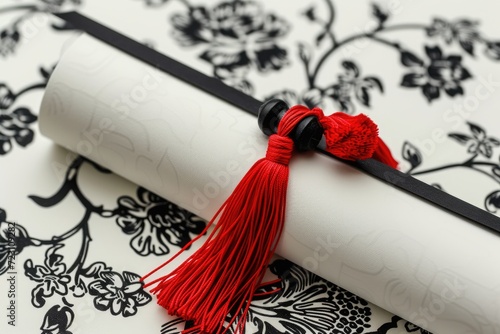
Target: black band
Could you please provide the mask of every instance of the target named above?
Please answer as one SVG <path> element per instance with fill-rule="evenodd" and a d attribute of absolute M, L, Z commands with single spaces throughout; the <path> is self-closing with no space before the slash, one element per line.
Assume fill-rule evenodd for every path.
<path fill-rule="evenodd" d="M 257 116 L 261 102 L 250 96 L 225 84 L 221 81 L 203 74 L 117 32 L 90 19 L 76 12 L 54 14 L 69 23 L 75 28 L 84 31 L 90 35 L 132 56 L 198 88 L 231 104 L 247 112 Z M 500 218 L 490 213 L 418 180 L 409 175 L 394 169 L 373 159 L 347 163 L 360 170 L 395 187 L 427 201 L 456 215 L 500 233 Z M 333 157 L 331 154 L 319 149 L 320 152 Z"/>

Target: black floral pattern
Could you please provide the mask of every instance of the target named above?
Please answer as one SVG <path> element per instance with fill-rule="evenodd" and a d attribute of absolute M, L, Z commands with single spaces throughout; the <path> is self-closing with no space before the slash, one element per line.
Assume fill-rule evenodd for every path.
<path fill-rule="evenodd" d="M 31 259 L 29 259 L 24 263 L 25 275 L 34 281 L 38 283 L 32 291 L 32 304 L 36 307 L 42 307 L 45 305 L 46 299 L 54 295 L 54 292 L 64 297 L 68 292 L 68 285 L 72 278 L 68 275 L 66 265 L 63 261 L 63 256 L 57 253 L 57 250 L 64 246 L 60 244 L 56 244 L 46 250 L 44 265 L 34 265 Z"/>
<path fill-rule="evenodd" d="M 287 51 L 277 44 L 279 39 L 286 35 L 289 29 L 288 25 L 284 20 L 273 14 L 265 13 L 259 3 L 252 1 L 236 1 L 232 2 L 223 2 L 211 8 L 203 7 L 189 7 L 188 12 L 172 15 L 172 23 L 174 28 L 173 36 L 182 46 L 205 45 L 204 51 L 200 54 L 200 58 L 212 64 L 214 75 L 246 91 L 251 91 L 251 83 L 244 78 L 251 69 L 255 69 L 260 72 L 274 71 L 280 69 L 288 64 Z"/>
<path fill-rule="evenodd" d="M 363 66 L 352 59 L 341 59 L 339 64 L 342 74 L 334 76 L 323 67 L 338 51 L 359 39 L 368 39 L 397 52 L 404 67 L 403 80 L 391 84 L 408 88 L 431 101 L 447 96 L 453 98 L 465 92 L 470 74 L 468 63 L 477 59 L 467 55 L 477 55 L 480 45 L 489 58 L 500 61 L 500 41 L 486 39 L 480 31 L 480 22 L 467 19 L 454 20 L 434 19 L 429 25 L 408 23 L 391 25 L 391 12 L 376 4 L 369 7 L 378 24 L 373 30 L 340 38 L 335 28 L 335 12 L 332 1 L 325 1 L 326 11 L 313 6 L 306 8 L 293 19 L 302 19 L 321 28 L 317 35 L 297 45 L 296 53 L 284 46 L 284 38 L 291 33 L 291 27 L 280 15 L 266 12 L 265 6 L 255 1 L 235 1 L 196 7 L 183 0 L 188 9 L 171 16 L 174 38 L 180 45 L 193 48 L 204 62 L 212 67 L 214 76 L 247 93 L 253 93 L 253 86 L 249 79 L 252 72 L 269 73 L 281 70 L 296 59 L 303 65 L 306 80 L 304 87 L 295 91 L 280 88 L 272 97 L 281 97 L 291 104 L 301 103 L 310 107 L 332 103 L 341 110 L 352 113 L 358 108 L 369 107 L 374 103 L 371 94 L 388 92 L 392 86 L 375 75 L 361 75 Z M 140 307 L 150 302 L 152 298 L 143 290 L 137 274 L 121 269 L 117 272 L 100 260 L 89 264 L 87 258 L 90 242 L 91 219 L 93 215 L 116 223 L 123 232 L 131 236 L 130 245 L 138 255 L 164 255 L 171 251 L 170 246 L 181 247 L 191 239 L 190 234 L 199 234 L 205 225 L 201 219 L 143 189 L 138 189 L 135 197 L 126 195 L 119 197 L 116 208 L 105 208 L 86 197 L 78 183 L 79 168 L 83 164 L 89 164 L 105 174 L 109 171 L 78 157 L 69 167 L 61 188 L 50 198 L 30 196 L 41 207 L 55 206 L 71 194 L 82 204 L 85 212 L 81 220 L 64 233 L 45 240 L 32 239 L 24 227 L 15 223 L 14 233 L 4 211 L 0 209 L 0 275 L 9 268 L 8 258 L 18 254 L 27 246 L 49 246 L 40 262 L 30 259 L 25 262 L 25 273 L 34 284 L 32 303 L 48 309 L 39 330 L 43 333 L 69 333 L 76 316 L 66 298 L 92 295 L 95 308 L 113 316 L 129 317 L 138 313 Z M 263 333 L 368 333 L 383 333 L 402 332 L 428 334 L 425 330 L 395 316 L 392 322 L 378 328 L 370 328 L 371 308 L 365 301 L 284 260 L 271 263 L 270 270 L 283 280 L 263 292 L 279 288 L 274 294 L 258 296 L 252 306 L 249 324 Z M 499 141 L 477 124 L 468 123 L 469 131 L 449 133 L 449 138 L 463 147 L 469 156 L 465 162 L 423 170 L 424 157 L 415 145 L 408 142 L 404 145 L 403 158 L 411 164 L 410 172 L 416 175 L 457 166 L 475 169 L 500 183 L 500 171 L 496 151 Z M 33 130 L 36 117 L 29 108 L 16 104 L 20 96 L 31 89 L 44 87 L 45 81 L 17 91 L 5 83 L 0 83 L 0 154 L 6 155 L 17 146 L 25 147 L 34 141 Z M 0 28 L 0 57 L 7 58 L 21 51 L 20 24 L 36 13 L 57 11 L 80 4 L 80 0 L 35 0 L 33 6 L 26 6 L 12 23 L 4 22 Z M 426 47 L 427 60 L 423 61 L 406 44 L 388 39 L 390 32 L 404 29 L 422 30 L 440 46 Z M 84 241 L 74 261 L 62 255 L 65 246 L 78 234 Z M 500 209 L 500 189 L 487 194 L 484 203 L 487 211 L 496 212 Z M 147 6 L 158 7 L 174 1 L 166 0 L 143 0 Z M 162 333 L 173 333 L 172 326 L 163 326 Z M 52 26 L 59 30 L 73 29 L 68 25 Z M 462 50 L 447 50 L 456 43 Z M 170 323 L 176 326 L 182 322 L 177 319 Z M 48 306 L 50 298 L 56 305 Z M 328 75 L 327 80 L 319 80 L 324 75 Z"/>
<path fill-rule="evenodd" d="M 152 254 L 157 255 L 164 255 L 169 253 L 170 249 L 168 245 L 174 245 L 182 247 L 188 243 L 191 239 L 191 234 L 200 234 L 204 229 L 206 224 L 203 220 L 187 211 L 149 191 L 143 188 L 138 188 L 137 193 L 137 200 L 127 196 L 123 196 L 118 199 L 119 208 L 115 211 L 118 215 L 116 221 L 124 233 L 133 235 L 130 245 L 135 252 L 140 255 L 145 256 Z"/>
<path fill-rule="evenodd" d="M 285 260 L 275 260 L 270 266 L 270 271 L 282 280 L 278 290 L 275 294 L 254 300 L 250 309 L 248 322 L 253 324 L 259 333 L 278 333 L 282 332 L 305 333 L 327 333 L 333 330 L 336 322 L 341 318 L 339 306 L 334 301 L 335 289 L 334 285 L 321 279 L 307 271 Z"/>
<path fill-rule="evenodd" d="M 394 334 L 401 333 L 403 330 L 405 333 L 426 334 L 431 334 L 430 332 L 419 327 L 414 324 L 403 319 L 397 316 L 393 316 L 390 322 L 388 322 L 382 325 L 376 331 L 365 333 L 368 334 Z"/>
<path fill-rule="evenodd" d="M 47 312 L 41 328 L 46 333 L 59 331 L 54 333 L 70 333 L 67 329 L 71 325 L 73 318 L 71 309 L 72 305 L 66 299 L 71 297 L 80 298 L 88 294 L 94 296 L 94 307 L 98 310 L 105 311 L 109 310 L 111 315 L 129 317 L 137 314 L 139 308 L 149 303 L 152 299 L 150 295 L 144 291 L 140 276 L 129 271 L 124 271 L 120 274 L 102 261 L 97 261 L 90 264 L 86 263 L 91 241 L 89 225 L 92 215 L 97 215 L 103 218 L 113 219 L 120 208 L 107 210 L 101 206 L 93 205 L 80 188 L 78 182 L 80 169 L 86 162 L 98 172 L 109 175 L 109 171 L 78 156 L 68 167 L 62 186 L 53 196 L 46 198 L 33 195 L 29 197 L 41 207 L 52 207 L 64 200 L 69 194 L 73 194 L 83 207 L 83 217 L 75 226 L 63 233 L 44 240 L 29 238 L 29 242 L 23 242 L 27 245 L 49 246 L 45 253 L 43 264 L 36 264 L 34 260 L 28 258 L 24 263 L 24 272 L 26 276 L 36 283 L 31 293 L 33 306 L 40 308 L 44 307 L 53 297 L 58 296 L 66 306 L 59 308 L 58 304 L 51 307 Z M 74 259 L 70 260 L 63 255 L 66 245 L 72 241 L 77 234 L 81 235 L 76 240 L 80 247 Z"/>
<path fill-rule="evenodd" d="M 427 65 L 417 57 L 407 51 L 402 53 L 402 57 L 401 62 L 406 66 L 411 68 L 412 72 L 404 75 L 401 85 L 409 88 L 420 87 L 423 93 L 430 102 L 435 99 L 439 98 L 441 89 L 449 96 L 453 97 L 457 95 L 463 95 L 464 92 L 461 83 L 463 80 L 470 79 L 471 75 L 467 69 L 462 66 L 462 57 L 457 55 L 444 56 L 440 47 L 437 46 L 433 47 L 425 46 L 426 55 L 429 57 L 429 62 Z"/>
<path fill-rule="evenodd" d="M 303 104 L 310 108 L 317 107 L 326 108 L 329 102 L 335 104 L 337 108 L 347 113 L 353 114 L 356 109 L 353 99 L 355 99 L 364 106 L 370 107 L 370 91 L 376 89 L 383 93 L 383 87 L 380 79 L 373 76 L 362 77 L 358 65 L 351 61 L 343 61 L 341 65 L 344 69 L 344 73 L 338 75 L 338 81 L 326 87 L 320 88 L 316 87 L 308 89 L 300 95 L 290 90 L 286 90 L 267 96 L 265 100 L 276 98 L 285 101 L 288 105 Z"/>
<path fill-rule="evenodd" d="M 427 63 L 420 59 L 409 48 L 403 47 L 399 41 L 392 41 L 381 35 L 390 32 L 404 30 L 422 30 L 428 38 L 443 40 L 447 46 L 456 40 L 466 55 L 474 55 L 475 46 L 483 43 L 485 52 L 492 60 L 500 60 L 500 42 L 485 38 L 479 29 L 479 22 L 468 19 L 461 19 L 449 21 L 436 17 L 429 25 L 414 23 L 390 24 L 391 11 L 376 3 L 371 5 L 371 14 L 377 23 L 372 30 L 347 36 L 341 39 L 337 37 L 334 27 L 336 13 L 332 1 L 325 0 L 326 10 L 318 11 L 315 5 L 307 8 L 300 14 L 304 19 L 321 27 L 320 32 L 312 40 L 318 48 L 329 41 L 330 47 L 316 55 L 309 42 L 298 42 L 298 57 L 304 67 L 308 86 L 296 93 L 287 88 L 282 89 L 271 95 L 287 94 L 296 100 L 309 106 L 321 106 L 328 100 L 334 100 L 336 107 L 348 113 L 354 113 L 353 97 L 366 107 L 370 107 L 370 91 L 374 88 L 382 92 L 384 85 L 377 76 L 359 77 L 359 67 L 350 58 L 341 62 L 346 74 L 339 76 L 339 82 L 328 85 L 319 85 L 318 80 L 323 72 L 324 65 L 339 50 L 344 49 L 344 54 L 348 54 L 353 43 L 360 39 L 367 39 L 397 51 L 400 56 L 403 66 L 411 68 L 411 72 L 403 75 L 401 86 L 407 88 L 419 87 L 426 98 L 430 102 L 440 97 L 442 92 L 451 97 L 464 94 L 463 81 L 473 77 L 464 64 L 460 54 L 445 55 L 440 46 L 426 47 Z M 230 85 L 249 94 L 254 94 L 253 86 L 247 79 L 248 72 L 255 67 L 258 71 L 279 70 L 288 63 L 289 53 L 277 42 L 290 31 L 288 23 L 273 14 L 265 14 L 260 6 L 254 1 L 223 2 L 210 8 L 201 6 L 197 7 L 190 5 L 187 0 L 181 1 L 187 8 L 187 13 L 179 13 L 172 16 L 173 35 L 180 45 L 188 47 L 205 45 L 200 57 L 213 65 L 213 75 Z M 146 4 L 151 7 L 161 6 L 169 2 L 161 0 L 157 1 L 146 0 Z"/>
<path fill-rule="evenodd" d="M 372 312 L 368 302 L 290 262 L 282 259 L 277 259 L 272 262 L 269 267 L 270 272 L 280 278 L 279 282 L 259 290 L 250 307 L 247 320 L 246 330 L 251 332 L 267 334 L 284 333 L 302 333 L 321 334 L 325 333 L 340 334 L 352 334 L 359 333 L 382 334 L 389 333 L 392 328 L 403 328 L 410 332 L 421 331 L 421 334 L 430 334 L 414 325 L 395 316 L 389 322 L 382 325 L 374 331 L 367 332 L 372 328 L 371 322 Z M 179 319 L 173 319 L 162 326 L 161 334 L 176 334 L 180 332 L 179 325 L 183 322 Z M 236 333 L 238 329 L 234 326 L 228 329 L 230 333 Z M 188 329 L 194 326 L 188 321 L 183 328 Z"/>
<path fill-rule="evenodd" d="M 21 107 L 8 112 L 2 112 L 0 109 L 0 155 L 4 155 L 8 153 L 13 149 L 13 141 L 22 147 L 25 147 L 33 141 L 34 131 L 29 126 L 37 120 L 37 116 L 31 113 L 29 109 Z"/>
<path fill-rule="evenodd" d="M 74 321 L 75 315 L 73 311 L 70 307 L 66 306 L 54 305 L 47 311 L 44 317 L 41 327 L 41 334 L 72 334 L 72 332 L 68 330 Z"/>
<path fill-rule="evenodd" d="M 441 37 L 447 44 L 451 44 L 455 40 L 459 43 L 463 50 L 472 55 L 474 54 L 474 42 L 480 39 L 480 35 L 478 31 L 478 27 L 479 23 L 465 19 L 462 19 L 450 22 L 440 18 L 435 18 L 430 26 L 426 30 L 429 37 Z"/>
<path fill-rule="evenodd" d="M 50 13 L 74 9 L 82 4 L 82 0 L 36 0 L 30 4 L 17 4 L 10 6 L 0 7 L 0 15 L 15 12 L 21 13 L 11 22 L 6 25 L 0 25 L 0 56 L 5 58 L 14 54 L 20 45 L 22 40 L 21 27 L 22 24 L 32 18 L 34 15 L 42 13 Z M 3 23 L 8 22 L 7 20 L 2 20 Z"/>
<path fill-rule="evenodd" d="M 7 216 L 6 211 L 0 208 L 0 276 L 10 270 L 14 270 L 15 266 L 15 258 L 25 247 L 38 244 L 38 241 L 29 237 L 27 230 L 22 226 L 16 223 L 7 220 Z"/>
<path fill-rule="evenodd" d="M 20 40 L 21 35 L 20 35 L 19 31 L 15 28 L 9 28 L 2 30 L 0 33 L 0 56 L 6 57 L 7 56 L 14 53 L 16 47 Z"/>
<path fill-rule="evenodd" d="M 487 56 L 493 60 L 500 60 L 500 42 L 490 40 L 484 37 L 479 30 L 479 22 L 467 19 L 461 19 L 453 21 L 448 21 L 442 18 L 435 18 L 430 26 L 426 29 L 428 37 L 435 37 L 440 38 L 446 42 L 446 44 L 451 44 L 456 41 L 466 53 L 471 55 L 475 55 L 475 47 L 477 44 L 481 44 L 485 45 L 484 52 Z"/>
<path fill-rule="evenodd" d="M 145 305 L 151 301 L 151 296 L 143 291 L 143 284 L 140 280 L 140 276 L 133 273 L 124 271 L 122 274 L 112 271 L 110 272 L 100 272 L 100 279 L 91 282 L 89 286 L 89 293 L 95 296 L 94 303 L 96 309 L 103 311 L 109 310 L 112 315 L 121 315 L 124 317 L 134 316 L 137 312 L 137 308 Z"/>
<path fill-rule="evenodd" d="M 450 133 L 448 136 L 453 139 L 467 147 L 467 152 L 476 155 L 482 155 L 487 158 L 491 158 L 493 154 L 493 148 L 500 146 L 500 140 L 493 137 L 488 136 L 483 128 L 471 122 L 467 122 L 471 133 L 471 135 L 459 133 Z"/>
<path fill-rule="evenodd" d="M 354 113 L 354 108 L 351 100 L 351 96 L 354 96 L 359 102 L 368 107 L 370 106 L 370 98 L 369 91 L 374 88 L 376 88 L 381 92 L 383 92 L 383 87 L 381 81 L 377 78 L 373 76 L 361 78 L 358 66 L 353 62 L 349 61 L 345 61 L 341 64 L 345 71 L 345 73 L 338 76 L 338 83 L 334 84 L 326 89 L 324 93 L 326 96 L 330 96 L 333 100 L 338 102 L 340 109 L 348 113 Z"/>
<path fill-rule="evenodd" d="M 34 138 L 34 132 L 30 127 L 37 121 L 38 117 L 32 113 L 30 109 L 26 107 L 14 107 L 14 103 L 22 96 L 31 91 L 45 88 L 53 69 L 46 69 L 40 66 L 39 71 L 43 81 L 32 84 L 14 93 L 14 91 L 5 83 L 0 83 L 0 156 L 5 155 L 12 151 L 15 142 L 21 147 L 25 147 L 32 143 Z"/>
<path fill-rule="evenodd" d="M 455 168 L 466 168 L 488 177 L 496 183 L 500 185 L 500 159 L 492 160 L 495 154 L 495 148 L 500 147 L 500 140 L 495 137 L 488 135 L 485 129 L 477 124 L 470 122 L 465 122 L 470 133 L 451 132 L 447 136 L 454 141 L 462 145 L 466 148 L 467 159 L 463 162 L 453 163 L 426 169 L 421 168 L 424 162 L 423 156 L 415 145 L 409 142 L 405 142 L 403 146 L 402 153 L 403 158 L 411 165 L 407 173 L 415 176 L 433 173 L 444 170 Z M 484 207 L 488 212 L 497 213 L 500 208 L 500 189 L 487 194 L 484 200 Z M 441 185 L 434 185 L 440 189 Z"/>

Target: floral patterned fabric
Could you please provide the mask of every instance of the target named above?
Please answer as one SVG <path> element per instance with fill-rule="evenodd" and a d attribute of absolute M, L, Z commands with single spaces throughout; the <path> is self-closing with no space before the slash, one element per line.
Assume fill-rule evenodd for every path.
<path fill-rule="evenodd" d="M 492 27 L 492 18 L 466 17 L 470 13 L 464 11 L 457 17 L 430 7 L 413 22 L 401 22 L 389 4 L 364 2 L 359 11 L 369 22 L 363 29 L 339 30 L 336 25 L 347 5 L 335 0 L 321 0 L 296 3 L 288 10 L 282 1 L 228 1 L 134 0 L 104 2 L 95 0 L 7 0 L 0 4 L 0 213 L 0 293 L 5 296 L 1 305 L 7 314 L 0 323 L 0 333 L 133 333 L 143 331 L 173 334 L 192 327 L 191 323 L 168 315 L 155 305 L 153 297 L 143 286 L 139 276 L 171 256 L 205 229 L 205 221 L 168 200 L 124 180 L 98 165 L 52 144 L 38 132 L 37 114 L 42 95 L 64 44 L 77 34 L 72 27 L 51 16 L 50 12 L 77 9 L 130 34 L 140 41 L 183 60 L 187 64 L 259 99 L 280 98 L 291 104 L 297 103 L 353 113 L 364 112 L 381 119 L 387 134 L 402 130 L 381 115 L 385 100 L 400 94 L 422 108 L 422 118 L 439 109 L 448 115 L 443 103 L 461 102 L 464 106 L 442 133 L 449 154 L 442 160 L 431 158 L 428 141 L 416 140 L 413 132 L 389 138 L 404 171 L 446 191 L 455 181 L 457 169 L 468 172 L 463 178 L 485 177 L 479 190 L 467 191 L 468 183 L 456 191 L 458 195 L 496 215 L 500 207 L 500 167 L 498 157 L 500 130 L 485 117 L 479 116 L 472 120 L 457 117 L 469 109 L 463 100 L 476 88 L 472 84 L 483 66 L 500 66 L 500 37 Z M 422 333 L 430 333 L 417 325 L 427 326 L 434 316 L 405 320 L 382 309 L 286 260 L 276 257 L 269 265 L 268 275 L 280 280 L 253 301 L 247 324 L 247 333 Z M 387 64 L 376 63 L 362 52 L 367 42 L 388 53 Z M 483 94 L 495 94 L 495 80 L 484 85 Z M 307 30 L 308 39 L 294 40 L 296 29 Z M 123 99 L 121 103 L 132 109 L 133 101 Z"/>

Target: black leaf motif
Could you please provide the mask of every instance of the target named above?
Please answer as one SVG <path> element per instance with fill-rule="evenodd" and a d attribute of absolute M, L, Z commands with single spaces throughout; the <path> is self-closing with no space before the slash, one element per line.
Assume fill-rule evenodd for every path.
<path fill-rule="evenodd" d="M 0 110 L 7 109 L 11 106 L 15 99 L 15 96 L 12 91 L 6 84 L 2 83 L 0 83 Z"/>
<path fill-rule="evenodd" d="M 474 137 L 474 138 L 481 139 L 485 137 L 486 135 L 486 134 L 485 130 L 481 127 L 473 123 L 469 122 L 467 122 L 468 125 L 470 130 Z"/>
<path fill-rule="evenodd" d="M 473 43 L 469 40 L 460 40 L 459 43 L 464 51 L 471 55 L 474 55 L 474 47 Z"/>
<path fill-rule="evenodd" d="M 313 6 L 309 8 L 303 13 L 309 20 L 314 22 L 317 19 L 316 14 L 315 7 Z"/>
<path fill-rule="evenodd" d="M 386 21 L 389 17 L 389 13 L 381 9 L 379 5 L 377 4 L 372 4 L 372 12 L 373 16 L 377 19 L 379 27 L 382 27 Z"/>
<path fill-rule="evenodd" d="M 72 185 L 69 183 L 64 183 L 57 193 L 52 196 L 48 198 L 41 197 L 39 196 L 33 195 L 27 196 L 33 201 L 40 206 L 45 207 L 50 207 L 55 205 L 63 200 L 68 194 L 72 188 Z"/>
<path fill-rule="evenodd" d="M 303 63 L 307 63 L 310 61 L 311 57 L 311 52 L 310 48 L 306 45 L 302 43 L 299 43 L 298 50 L 299 48 L 299 57 L 305 62 Z"/>
<path fill-rule="evenodd" d="M 113 268 L 107 266 L 104 262 L 98 261 L 100 262 L 95 262 L 93 263 L 88 267 L 80 271 L 81 275 L 82 275 L 89 278 L 99 278 L 100 273 L 104 271 L 111 271 L 112 269 Z"/>
<path fill-rule="evenodd" d="M 457 141 L 462 144 L 465 144 L 469 142 L 469 140 L 472 140 L 473 138 L 463 134 L 457 133 L 451 133 L 447 136 Z"/>
<path fill-rule="evenodd" d="M 10 270 L 14 270 L 15 266 L 14 260 L 16 255 L 20 253 L 25 247 L 34 245 L 37 241 L 36 239 L 32 239 L 28 234 L 27 230 L 22 226 L 14 222 L 8 221 L 6 212 L 0 208 L 0 275 L 1 275 Z"/>
<path fill-rule="evenodd" d="M 441 48 L 437 46 L 432 47 L 430 46 L 425 46 L 425 51 L 428 57 L 432 60 L 438 60 L 442 59 L 443 55 L 442 54 Z"/>
<path fill-rule="evenodd" d="M 492 167 L 492 173 L 495 178 L 500 181 L 500 167 L 499 165 L 495 165 L 497 166 Z"/>
<path fill-rule="evenodd" d="M 428 100 L 430 102 L 435 99 L 439 98 L 440 94 L 439 88 L 428 83 L 422 86 L 422 91 L 424 95 Z"/>
<path fill-rule="evenodd" d="M 422 156 L 419 150 L 414 145 L 407 141 L 405 141 L 405 142 L 402 149 L 402 155 L 404 159 L 410 163 L 412 169 L 416 168 L 418 166 L 422 163 Z"/>
<path fill-rule="evenodd" d="M 498 42 L 487 42 L 486 44 L 485 55 L 494 60 L 500 60 L 500 42 L 496 41 Z"/>
<path fill-rule="evenodd" d="M 401 52 L 401 55 L 400 60 L 403 65 L 407 67 L 419 66 L 423 66 L 424 62 L 418 57 L 410 51 L 405 50 Z"/>
<path fill-rule="evenodd" d="M 54 305 L 45 314 L 43 322 L 40 328 L 42 330 L 42 334 L 72 334 L 68 329 L 72 325 L 75 315 L 71 308 L 67 306 Z"/>
<path fill-rule="evenodd" d="M 325 32 L 320 33 L 316 38 L 315 40 L 316 46 L 320 46 L 321 42 L 323 41 L 327 34 L 326 30 Z"/>
<path fill-rule="evenodd" d="M 359 70 L 357 66 L 351 61 L 343 61 L 342 64 L 342 68 L 343 66 L 346 71 L 346 73 L 348 76 L 356 78 L 359 77 Z"/>
<path fill-rule="evenodd" d="M 423 74 L 413 73 L 408 73 L 403 76 L 403 78 L 401 84 L 401 86 L 406 87 L 415 87 L 422 86 L 425 81 L 425 78 Z"/>
<path fill-rule="evenodd" d="M 383 85 L 381 81 L 377 78 L 372 76 L 369 76 L 364 78 L 364 82 L 368 84 L 366 85 L 370 88 L 374 88 L 377 87 L 382 94 L 384 91 Z"/>
<path fill-rule="evenodd" d="M 485 199 L 484 205 L 487 211 L 488 211 L 492 213 L 496 213 L 500 208 L 500 191 L 498 190 L 489 194 Z"/>
<path fill-rule="evenodd" d="M 356 98 L 364 105 L 368 107 L 370 106 L 370 97 L 367 89 L 368 88 L 360 86 L 356 91 Z"/>

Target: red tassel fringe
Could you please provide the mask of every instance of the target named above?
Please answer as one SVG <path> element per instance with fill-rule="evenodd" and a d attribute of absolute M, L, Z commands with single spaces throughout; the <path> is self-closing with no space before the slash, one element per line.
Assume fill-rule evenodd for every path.
<path fill-rule="evenodd" d="M 154 286 L 151 291 L 156 294 L 158 304 L 167 309 L 169 313 L 194 322 L 195 327 L 182 332 L 186 334 L 191 333 L 213 334 L 226 333 L 230 327 L 235 333 L 243 333 L 250 304 L 262 280 L 269 262 L 277 246 L 284 224 L 286 204 L 286 196 L 289 172 L 288 165 L 293 149 L 293 142 L 288 136 L 303 118 L 312 115 L 317 116 L 324 129 L 328 148 L 330 152 L 342 158 L 351 160 L 368 158 L 372 156 L 392 166 L 398 166 L 386 145 L 379 139 L 377 126 L 367 117 L 363 115 L 354 116 L 338 113 L 325 117 L 320 109 L 316 108 L 310 110 L 303 106 L 295 106 L 290 109 L 279 123 L 278 134 L 271 136 L 266 157 L 256 162 L 243 178 L 229 197 L 208 224 L 205 233 L 215 222 L 216 225 L 204 244 L 182 264 L 167 275 L 147 283 L 145 287 Z M 179 253 L 144 277 L 143 280 L 170 263 L 180 254 L 200 238 L 202 233 L 183 248 Z"/>
<path fill-rule="evenodd" d="M 378 144 L 376 149 L 372 157 L 372 158 L 381 162 L 393 168 L 397 169 L 398 167 L 398 163 L 393 157 L 388 147 L 385 143 L 381 138 L 378 138 Z"/>
<path fill-rule="evenodd" d="M 237 322 L 237 333 L 243 333 L 247 312 L 255 292 L 260 285 L 268 264 L 275 250 L 280 237 L 284 222 L 289 169 L 288 164 L 293 148 L 293 142 L 290 138 L 273 135 L 270 140 L 267 156 L 254 164 L 207 226 L 216 222 L 216 226 L 204 244 L 180 266 L 166 276 L 151 282 L 146 285 L 157 284 L 151 291 L 157 295 L 158 303 L 172 314 L 194 322 L 197 326 L 183 333 L 199 332 L 208 334 L 223 333 L 227 331 L 227 327 Z M 231 313 L 232 318 L 225 324 L 225 319 Z"/>

